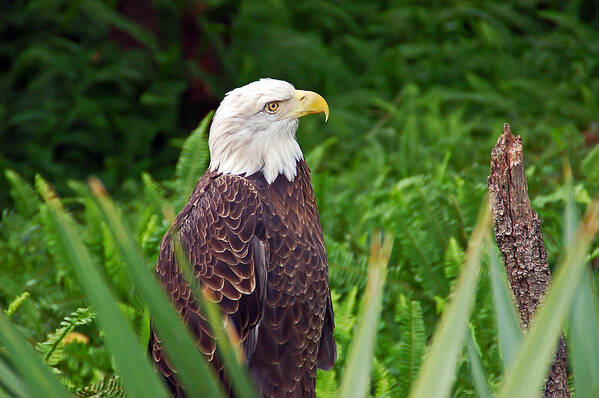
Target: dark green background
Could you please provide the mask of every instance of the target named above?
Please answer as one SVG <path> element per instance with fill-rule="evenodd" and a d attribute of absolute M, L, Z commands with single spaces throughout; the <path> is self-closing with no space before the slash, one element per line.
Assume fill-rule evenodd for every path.
<path fill-rule="evenodd" d="M 385 115 L 393 102 L 402 106 L 402 96 L 413 95 L 437 103 L 442 118 L 459 108 L 470 129 L 461 146 L 468 156 L 454 155 L 449 161 L 462 169 L 487 158 L 489 146 L 503 121 L 511 121 L 516 131 L 526 131 L 527 152 L 541 152 L 551 145 L 580 146 L 592 123 L 598 121 L 599 65 L 599 9 L 594 1 L 515 1 L 511 2 L 427 1 L 334 2 L 312 1 L 196 1 L 146 0 L 73 1 L 61 0 L 5 1 L 0 19 L 0 169 L 11 167 L 28 178 L 40 172 L 62 189 L 64 180 L 97 174 L 113 190 L 147 169 L 160 179 L 171 175 L 181 140 L 228 90 L 261 77 L 285 78 L 297 87 L 319 91 L 330 103 L 332 115 L 325 134 L 304 134 L 300 138 L 306 152 L 327 137 L 337 137 L 335 154 L 324 161 L 327 168 L 342 169 L 369 143 L 368 130 Z M 456 140 L 445 136 L 428 136 L 426 131 L 417 132 L 427 138 L 411 142 L 416 152 L 429 151 L 420 147 L 433 141 Z M 410 172 L 428 168 L 415 157 L 398 166 Z M 565 137 L 550 138 L 550 128 L 566 128 Z M 394 140 L 380 131 L 370 136 L 379 141 Z M 0 193 L 0 207 L 9 206 L 7 191 Z M 598 140 L 594 130 L 588 140 Z"/>

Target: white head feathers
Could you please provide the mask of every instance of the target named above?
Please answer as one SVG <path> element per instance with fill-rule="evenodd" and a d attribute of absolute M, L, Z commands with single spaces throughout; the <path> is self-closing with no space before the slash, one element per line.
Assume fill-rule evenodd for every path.
<path fill-rule="evenodd" d="M 294 99 L 297 93 L 294 86 L 284 81 L 271 79 L 262 79 L 233 90 L 227 94 L 216 111 L 210 129 L 209 144 L 211 159 L 210 170 L 239 175 L 250 175 L 260 170 L 269 184 L 273 182 L 279 174 L 283 174 L 291 182 L 296 175 L 296 165 L 298 160 L 303 158 L 302 152 L 295 138 L 295 134 L 299 123 L 297 118 L 285 114 L 289 107 L 289 100 Z M 277 108 L 280 112 L 269 112 L 267 105 L 274 102 L 278 104 Z"/>

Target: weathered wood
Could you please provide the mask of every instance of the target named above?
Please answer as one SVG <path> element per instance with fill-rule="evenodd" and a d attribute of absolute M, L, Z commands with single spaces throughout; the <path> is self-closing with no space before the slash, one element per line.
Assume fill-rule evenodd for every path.
<path fill-rule="evenodd" d="M 541 228 L 541 222 L 537 214 L 532 208 L 528 195 L 528 190 L 525 172 L 521 137 L 512 135 L 509 124 L 505 124 L 503 132 L 492 151 L 488 185 L 491 209 L 494 219 L 495 237 L 505 265 L 508 278 L 520 316 L 523 328 L 527 330 L 538 306 L 542 301 L 551 279 Z M 555 361 L 549 374 L 544 390 L 545 397 L 570 397 L 567 370 L 567 351 L 563 335 L 560 340 Z"/>

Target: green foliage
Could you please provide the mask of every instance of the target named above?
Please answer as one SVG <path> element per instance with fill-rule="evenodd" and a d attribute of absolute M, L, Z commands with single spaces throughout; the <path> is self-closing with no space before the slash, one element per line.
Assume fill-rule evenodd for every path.
<path fill-rule="evenodd" d="M 387 268 L 372 360 L 367 396 L 406 396 L 413 388 L 425 355 L 430 355 L 442 315 L 449 311 L 464 267 L 464 256 L 485 190 L 489 152 L 503 123 L 508 120 L 523 137 L 530 198 L 541 217 L 550 265 L 555 268 L 578 222 L 562 215 L 564 205 L 574 214 L 599 194 L 597 110 L 599 106 L 599 15 L 589 2 L 444 2 L 429 0 L 422 2 L 253 2 L 213 1 L 196 10 L 191 2 L 154 0 L 138 10 L 144 20 L 138 24 L 125 16 L 124 1 L 16 0 L 0 12 L 0 160 L 0 208 L 4 208 L 0 220 L 0 306 L 8 312 L 21 340 L 31 347 L 57 337 L 61 360 L 54 365 L 64 386 L 85 396 L 123 396 L 117 375 L 107 333 L 98 321 L 76 327 L 90 342 L 63 344 L 55 332 L 69 314 L 92 305 L 63 247 L 64 238 L 30 182 L 40 173 L 55 184 L 76 235 L 113 294 L 115 307 L 132 328 L 131 344 L 144 348 L 148 335 L 149 314 L 144 297 L 130 274 L 126 257 L 84 179 L 96 173 L 117 199 L 115 215 L 129 230 L 128 236 L 146 260 L 142 268 L 150 275 L 162 236 L 208 163 L 207 132 L 211 111 L 227 90 L 264 76 L 287 79 L 297 87 L 319 91 L 329 102 L 332 116 L 326 126 L 317 118 L 303 119 L 297 136 L 309 163 L 327 245 L 339 357 L 332 372 L 318 372 L 318 397 L 336 397 L 350 363 L 349 353 L 356 338 L 369 272 L 368 254 L 372 231 L 380 227 L 395 237 Z M 521 350 L 518 324 L 497 257 L 484 260 L 465 331 L 465 351 L 454 341 L 455 367 L 447 394 L 456 397 L 495 394 L 502 388 L 511 363 Z M 578 286 L 571 317 L 562 325 L 570 342 L 573 385 L 580 396 L 596 396 L 596 324 L 599 249 L 593 241 L 588 284 Z M 24 397 L 28 382 L 4 348 L 0 350 L 0 391 Z M 564 159 L 572 164 L 573 194 L 562 174 Z M 185 142 L 182 137 L 198 126 Z M 47 184 L 39 177 L 36 186 Z"/>
<path fill-rule="evenodd" d="M 100 182 L 96 180 L 91 180 L 90 185 L 96 196 L 99 209 L 116 243 L 131 278 L 151 312 L 160 335 L 164 337 L 164 345 L 172 355 L 170 360 L 178 370 L 183 385 L 188 388 L 189 395 L 193 397 L 207 396 L 221 397 L 222 392 L 209 367 L 205 358 L 197 351 L 191 335 L 183 325 L 168 300 L 165 294 L 156 294 L 163 291 L 158 282 L 148 271 L 147 261 L 143 256 L 139 246 L 125 224 L 121 222 L 114 204 L 110 200 Z M 149 376 L 139 372 L 130 372 L 137 379 Z M 107 305 L 111 302 L 106 300 Z M 133 380 L 132 376 L 129 383 Z"/>
<path fill-rule="evenodd" d="M 577 397 L 591 397 L 595 395 L 599 392 L 599 382 L 595 376 L 599 373 L 599 316 L 597 302 L 597 295 L 591 286 L 590 281 L 585 275 L 581 281 L 581 285 L 574 302 L 572 305 L 573 310 L 571 316 L 568 345 L 569 362 L 574 370 L 575 374 L 574 384 Z"/>
<path fill-rule="evenodd" d="M 45 341 L 37 344 L 36 347 L 37 351 L 41 353 L 45 363 L 51 366 L 54 366 L 64 358 L 64 354 L 63 350 L 65 343 L 65 339 L 76 327 L 85 325 L 91 322 L 95 317 L 95 313 L 89 308 L 79 308 L 60 322 L 60 327 L 48 335 Z"/>
<path fill-rule="evenodd" d="M 418 390 L 415 383 L 420 380 L 420 388 L 435 389 L 433 394 L 450 395 L 453 368 L 445 366 L 454 354 L 457 376 L 453 391 L 459 395 L 472 393 L 472 382 L 467 373 L 472 372 L 476 389 L 480 395 L 495 385 L 503 367 L 497 354 L 497 341 L 494 321 L 498 308 L 505 307 L 506 291 L 497 290 L 497 284 L 505 286 L 505 280 L 496 276 L 497 260 L 492 260 L 491 273 L 476 283 L 482 247 L 481 232 L 475 233 L 469 255 L 465 255 L 459 240 L 460 233 L 458 228 L 443 248 L 429 247 L 429 251 L 437 255 L 435 265 L 454 293 L 451 297 L 430 293 L 420 295 L 421 301 L 409 297 L 418 295 L 419 289 L 434 289 L 433 285 L 422 284 L 415 278 L 403 279 L 402 265 L 407 264 L 390 253 L 391 239 L 386 243 L 387 253 L 380 261 L 373 258 L 368 262 L 362 253 L 327 237 L 327 243 L 330 256 L 332 292 L 336 318 L 335 336 L 339 350 L 339 357 L 334 370 L 328 373 L 319 372 L 318 393 L 323 397 L 336 395 L 345 382 L 345 394 L 352 394 L 360 389 L 366 394 L 383 397 L 429 394 Z M 134 291 L 143 292 L 144 302 L 150 303 L 153 289 L 144 288 L 140 278 L 147 279 L 150 267 L 140 255 L 144 247 L 156 246 L 165 229 L 163 218 L 164 205 L 145 207 L 143 203 L 157 203 L 155 199 L 169 193 L 147 175 L 146 185 L 153 193 L 142 197 L 139 205 L 134 203 L 130 208 L 141 216 L 137 234 L 127 231 L 120 221 L 126 213 L 106 200 L 99 186 L 95 183 L 98 199 L 94 199 L 81 184 L 69 183 L 78 196 L 58 203 L 47 182 L 40 177 L 35 181 L 38 189 L 48 201 L 32 219 L 44 225 L 39 230 L 56 266 L 53 282 L 67 287 L 69 294 L 82 294 L 74 278 L 96 278 L 89 267 L 84 275 L 72 266 L 90 261 L 102 261 L 106 279 L 119 294 L 117 306 L 134 327 L 143 346 L 147 337 L 148 314 Z M 114 371 L 111 364 L 93 363 L 95 346 L 91 342 L 104 335 L 90 323 L 92 316 L 88 309 L 79 309 L 63 320 L 56 331 L 47 333 L 38 347 L 47 363 L 61 373 L 63 383 L 80 394 L 95 394 L 99 396 L 120 396 L 125 392 L 111 375 Z M 429 364 L 428 372 L 421 374 L 420 366 L 425 357 L 428 326 L 423 303 L 441 303 L 445 314 L 426 359 Z M 434 220 L 428 212 L 425 203 L 410 216 L 422 220 L 422 230 L 433 235 L 438 233 L 442 219 Z M 64 339 L 77 326 L 86 327 L 91 340 L 89 345 L 76 343 L 64 344 Z M 382 298 L 382 280 L 373 285 L 375 264 L 386 264 L 390 260 L 386 285 L 388 289 Z M 379 336 L 371 374 L 368 366 L 363 365 L 376 330 Z M 34 288 L 31 298 L 11 300 L 23 306 L 32 301 L 40 308 L 43 302 Z M 6 213 L 3 222 L 21 227 L 29 225 L 13 213 Z M 465 317 L 469 317 L 469 299 L 480 303 L 472 314 L 470 332 L 465 327 Z M 416 189 L 428 189 L 428 198 L 436 188 L 438 194 L 449 186 L 428 183 Z M 69 207 L 76 209 L 81 216 L 79 223 L 70 222 L 65 212 Z M 460 356 L 461 344 L 454 344 L 464 332 L 468 356 Z M 418 178 L 400 183 L 400 192 L 425 180 Z M 383 315 L 379 324 L 376 320 L 378 300 L 382 300 Z M 396 301 L 393 294 L 415 282 L 420 288 L 405 289 Z M 490 288 L 489 275 L 497 297 L 494 304 L 487 293 Z M 395 244 L 415 241 L 405 234 L 395 240 Z M 13 312 L 16 322 L 23 322 L 21 307 Z M 587 386 L 589 379 L 584 371 L 577 380 Z M 16 375 L 10 383 L 18 389 L 21 381 Z M 396 316 L 385 317 L 385 308 L 390 307 Z M 197 364 L 199 360 L 179 364 L 185 367 Z M 90 248 L 84 256 L 83 241 Z M 82 285 L 89 295 L 89 281 Z M 137 289 L 125 289 L 132 281 Z M 347 357 L 346 352 L 356 352 L 356 346 L 360 352 Z M 359 383 L 349 388 L 348 380 Z M 363 309 L 358 316 L 358 301 Z M 176 179 L 164 185 L 178 184 Z M 459 274 L 461 282 L 452 282 Z M 360 294 L 369 282 L 372 286 Z M 99 299 L 90 296 L 92 304 Z M 462 370 L 468 362 L 470 370 Z M 80 259 L 73 263 L 74 254 Z M 410 195 L 404 195 L 405 200 L 410 200 Z M 344 381 L 339 380 L 339 375 L 344 375 Z M 502 330 L 505 321 L 499 321 Z M 421 199 L 424 194 L 416 192 Z"/>
<path fill-rule="evenodd" d="M 43 0 L 25 1 L 18 0 L 4 7 L 0 20 L 0 29 L 3 39 L 0 45 L 0 88 L 0 164 L 1 168 L 12 167 L 29 178 L 41 170 L 53 180 L 60 180 L 60 190 L 64 189 L 64 177 L 85 178 L 90 172 L 98 174 L 115 185 L 147 169 L 158 170 L 162 161 L 173 160 L 177 154 L 174 149 L 160 150 L 154 143 L 171 139 L 177 132 L 176 120 L 177 108 L 185 87 L 181 49 L 177 46 L 158 46 L 156 38 L 145 28 L 134 23 L 116 11 L 114 2 L 97 0 L 74 3 L 66 0 L 50 1 Z M 170 7 L 161 7 L 161 18 L 172 25 L 177 23 L 177 11 Z M 173 37 L 165 38 L 167 42 L 174 42 L 177 34 L 173 31 Z M 0 204 L 6 203 L 7 197 L 2 195 Z M 124 42 L 135 43 L 132 47 Z"/>
<path fill-rule="evenodd" d="M 491 395 L 488 383 L 480 357 L 480 349 L 474 338 L 474 333 L 470 332 L 466 337 L 466 349 L 468 353 L 470 367 L 474 384 L 478 397 L 483 398 L 490 398 Z"/>
<path fill-rule="evenodd" d="M 11 195 L 14 201 L 16 210 L 24 217 L 30 217 L 36 214 L 41 203 L 34 189 L 15 172 L 12 170 L 6 170 L 5 175 L 11 187 Z"/>
<path fill-rule="evenodd" d="M 444 397 L 449 396 L 455 372 L 456 365 L 468 327 L 468 321 L 472 311 L 481 265 L 481 259 L 485 240 L 488 239 L 490 220 L 489 210 L 485 209 L 481 214 L 471 238 L 465 259 L 463 269 L 456 283 L 456 287 L 451 300 L 443 314 L 431 345 L 429 353 L 425 359 L 414 386 L 409 393 L 409 397 Z"/>
<path fill-rule="evenodd" d="M 371 358 L 376 338 L 377 325 L 382 303 L 383 287 L 385 283 L 386 271 L 394 240 L 392 236 L 386 235 L 383 240 L 380 232 L 373 234 L 369 262 L 368 281 L 364 292 L 357 329 L 352 343 L 339 392 L 339 398 L 365 396 L 370 387 Z M 376 383 L 377 390 L 386 390 L 387 386 L 382 383 Z"/>
<path fill-rule="evenodd" d="M 333 369 L 329 371 L 325 371 L 317 370 L 317 379 L 316 386 L 317 396 L 321 398 L 337 398 L 338 388 L 337 376 L 335 370 Z"/>
<path fill-rule="evenodd" d="M 397 378 L 399 381 L 399 392 L 400 396 L 407 396 L 415 380 L 419 370 L 425 350 L 426 338 L 422 312 L 420 303 L 416 301 L 407 302 L 405 296 L 401 296 L 396 311 L 396 321 L 400 326 L 400 339 L 393 349 L 395 352 L 392 358 L 396 358 L 399 374 Z"/>
<path fill-rule="evenodd" d="M 159 397 L 167 396 L 164 388 L 153 376 L 153 371 L 136 344 L 136 339 L 127 321 L 119 311 L 113 296 L 108 286 L 101 275 L 88 250 L 82 242 L 77 230 L 78 226 L 65 211 L 62 204 L 48 183 L 39 176 L 36 180 L 36 185 L 46 204 L 43 209 L 49 223 L 60 238 L 56 242 L 55 251 L 74 269 L 82 288 L 98 315 L 98 319 L 105 334 L 108 346 L 114 356 L 117 369 L 121 371 L 124 378 L 124 387 L 131 396 L 146 396 L 155 395 Z"/>
<path fill-rule="evenodd" d="M 5 311 L 6 315 L 10 318 L 17 310 L 30 295 L 29 292 L 26 291 L 21 294 L 17 296 L 14 300 L 9 303 L 8 307 Z"/>
<path fill-rule="evenodd" d="M 119 377 L 106 377 L 98 382 L 77 391 L 74 398 L 124 398 L 125 394 L 124 390 L 121 386 Z"/>
<path fill-rule="evenodd" d="M 196 183 L 198 178 L 206 168 L 209 155 L 207 142 L 208 130 L 209 125 L 212 119 L 213 112 L 210 112 L 190 135 L 186 140 L 182 148 L 180 156 L 176 166 L 175 173 L 177 178 L 176 185 L 179 189 L 179 196 L 186 198 L 190 196 Z"/>
<path fill-rule="evenodd" d="M 5 375 L 3 382 L 9 381 L 8 390 L 21 391 L 24 389 L 26 393 L 22 393 L 18 395 L 57 397 L 68 397 L 67 391 L 52 374 L 49 369 L 37 356 L 33 349 L 26 340 L 23 340 L 15 327 L 1 311 L 0 314 L 0 343 L 7 353 L 20 377 L 19 379 L 11 375 L 8 381 Z"/>

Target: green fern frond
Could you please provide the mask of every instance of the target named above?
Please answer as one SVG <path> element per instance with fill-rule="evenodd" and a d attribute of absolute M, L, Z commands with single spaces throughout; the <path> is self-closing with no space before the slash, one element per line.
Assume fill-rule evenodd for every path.
<path fill-rule="evenodd" d="M 331 291 L 332 304 L 335 312 L 335 326 L 334 335 L 337 345 L 337 351 L 338 355 L 337 364 L 343 364 L 345 360 L 345 355 L 350 345 L 353 334 L 353 331 L 357 320 L 356 311 L 357 311 L 356 307 L 358 288 L 354 287 L 342 296 L 341 294 L 334 290 Z"/>
<path fill-rule="evenodd" d="M 365 287 L 368 273 L 368 262 L 366 256 L 353 254 L 346 246 L 331 239 L 325 235 L 329 265 L 331 287 L 340 292 L 346 292 L 352 287 L 356 287 L 361 290 Z M 401 273 L 400 266 L 389 264 L 385 287 L 399 294 L 408 290 L 415 295 L 422 296 L 422 292 L 417 290 L 412 286 L 406 283 Z"/>
<path fill-rule="evenodd" d="M 357 258 L 343 245 L 325 236 L 328 256 L 331 282 L 332 286 L 342 291 L 344 287 L 354 286 L 360 289 L 364 289 L 366 282 L 368 273 L 367 260 L 365 256 L 361 256 Z"/>
<path fill-rule="evenodd" d="M 463 196 L 461 185 L 456 185 L 452 179 L 438 179 L 425 175 L 404 178 L 393 186 L 372 192 L 362 199 L 365 204 L 361 222 L 372 222 L 381 223 L 396 234 L 396 242 L 393 259 L 401 259 L 403 272 L 400 285 L 414 285 L 411 280 L 415 281 L 421 287 L 416 289 L 425 299 L 432 300 L 435 296 L 446 297 L 450 290 L 450 283 L 444 271 L 444 260 L 449 236 L 459 237 L 461 241 L 465 239 L 464 222 L 468 222 L 471 211 L 466 207 L 462 208 Z"/>
<path fill-rule="evenodd" d="M 45 206 L 42 205 L 40 214 L 43 226 L 44 238 L 48 251 L 53 259 L 56 270 L 56 279 L 59 280 L 69 271 L 68 263 L 68 254 L 63 251 L 59 243 L 58 231 L 53 226 L 49 218 L 49 215 Z"/>
<path fill-rule="evenodd" d="M 79 306 L 83 306 L 84 302 L 83 298 L 74 298 L 69 290 L 60 288 L 61 289 L 49 289 L 42 292 L 38 293 L 37 298 L 40 308 L 51 311 L 56 314 L 67 314 L 71 312 L 73 307 Z"/>
<path fill-rule="evenodd" d="M 447 278 L 451 281 L 450 285 L 453 289 L 453 285 L 459 273 L 461 265 L 464 259 L 464 250 L 460 246 L 458 242 L 454 237 L 450 237 L 445 253 L 444 260 L 444 271 Z"/>
<path fill-rule="evenodd" d="M 105 376 L 103 380 L 81 389 L 76 392 L 75 397 L 78 398 L 124 398 L 125 394 L 123 389 L 120 384 L 120 380 L 118 376 L 108 377 L 110 376 Z"/>
<path fill-rule="evenodd" d="M 358 289 L 355 287 L 351 289 L 342 302 L 339 302 L 338 294 L 337 296 L 336 294 L 334 306 L 336 331 L 337 330 L 342 334 L 350 335 L 351 333 L 356 321 L 355 308 L 356 298 Z"/>
<path fill-rule="evenodd" d="M 46 206 L 42 204 L 40 208 L 40 217 L 42 225 L 43 235 L 44 240 L 49 253 L 54 261 L 54 265 L 56 269 L 55 278 L 56 283 L 60 282 L 72 293 L 79 291 L 70 265 L 69 254 L 63 250 L 63 246 L 59 243 L 61 238 L 59 233 L 51 219 Z M 55 195 L 55 192 L 51 185 L 40 175 L 36 175 L 35 180 L 35 185 L 38 192 L 44 196 L 46 191 L 50 195 Z M 78 231 L 81 236 L 85 236 L 87 228 L 83 228 L 79 224 L 75 224 Z M 63 206 L 62 202 L 58 201 L 59 206 Z"/>
<path fill-rule="evenodd" d="M 447 292 L 446 283 L 440 270 L 438 256 L 435 255 L 432 242 L 429 238 L 430 234 L 424 230 L 413 226 L 413 224 L 405 224 L 401 229 L 401 236 L 403 241 L 408 242 L 408 244 L 402 246 L 406 251 L 407 256 L 415 266 L 414 268 L 415 280 L 423 286 L 426 292 L 430 292 L 436 295 L 443 295 Z"/>
<path fill-rule="evenodd" d="M 179 192 L 178 197 L 188 198 L 190 195 L 197 181 L 204 171 L 206 167 L 209 156 L 208 143 L 208 136 L 207 132 L 209 124 L 213 116 L 213 112 L 209 112 L 204 118 L 197 127 L 184 142 L 175 170 L 176 182 L 176 187 Z"/>
<path fill-rule="evenodd" d="M 82 204 L 84 209 L 82 224 L 85 225 L 84 234 L 84 241 L 93 253 L 98 256 L 102 255 L 103 247 L 102 245 L 103 241 L 103 221 L 88 185 L 79 181 L 69 180 L 66 184 L 78 195 L 73 199 Z"/>
<path fill-rule="evenodd" d="M 162 219 L 155 215 L 152 215 L 145 226 L 141 235 L 141 247 L 148 258 L 153 259 L 157 257 L 161 241 L 169 226 L 169 224 L 166 220 Z"/>
<path fill-rule="evenodd" d="M 400 341 L 393 349 L 393 353 L 390 357 L 394 359 L 398 371 L 399 389 L 399 396 L 407 396 L 418 373 L 425 350 L 426 338 L 422 311 L 420 303 L 417 301 L 408 302 L 406 298 L 402 294 L 396 309 L 396 321 L 399 325 L 400 333 Z"/>
<path fill-rule="evenodd" d="M 148 200 L 155 206 L 156 210 L 161 210 L 166 203 L 166 192 L 164 187 L 152 177 L 150 173 L 144 171 L 141 175 L 144 188 L 144 192 Z"/>
<path fill-rule="evenodd" d="M 474 338 L 481 350 L 486 354 L 481 357 L 483 366 L 491 383 L 500 380 L 503 369 L 501 357 L 499 351 L 499 346 L 496 323 L 495 311 L 492 296 L 488 293 L 491 289 L 487 267 L 483 267 L 481 273 L 474 311 L 473 312 L 471 321 L 472 323 L 471 327 L 474 333 Z"/>
<path fill-rule="evenodd" d="M 339 389 L 335 369 L 330 369 L 332 370 L 326 371 L 318 370 L 317 374 L 316 383 L 316 392 L 318 398 L 337 398 L 338 390 Z"/>
<path fill-rule="evenodd" d="M 8 307 L 5 311 L 5 314 L 10 318 L 17 310 L 30 295 L 30 293 L 26 291 L 17 296 L 16 298 L 9 303 Z"/>
<path fill-rule="evenodd" d="M 142 180 L 144 187 L 144 192 L 147 199 L 152 205 L 156 214 L 161 214 L 166 221 L 170 224 L 174 217 L 174 210 L 170 204 L 166 199 L 166 189 L 148 173 L 144 172 L 142 175 Z"/>
<path fill-rule="evenodd" d="M 103 248 L 103 252 L 104 268 L 107 275 L 121 294 L 127 294 L 130 288 L 129 279 L 119 250 L 112 234 L 106 224 L 102 224 Z"/>
<path fill-rule="evenodd" d="M 64 339 L 74 330 L 76 326 L 81 326 L 90 323 L 95 317 L 95 313 L 89 308 L 79 308 L 63 319 L 60 323 L 60 327 L 53 332 L 47 335 L 46 341 L 37 344 L 36 349 L 44 356 L 44 360 L 49 366 L 54 366 L 63 359 L 63 353 L 62 349 L 64 345 Z"/>
<path fill-rule="evenodd" d="M 389 398 L 396 397 L 398 393 L 398 383 L 394 376 L 388 370 L 378 359 L 374 358 L 373 371 L 373 380 L 375 395 L 375 397 L 380 398 Z"/>
<path fill-rule="evenodd" d="M 116 303 L 121 313 L 131 322 L 135 320 L 137 318 L 138 314 L 138 310 L 132 306 L 126 303 L 122 302 L 118 302 Z"/>
<path fill-rule="evenodd" d="M 31 217 L 37 213 L 41 204 L 41 201 L 34 188 L 13 170 L 7 169 L 5 172 L 6 179 L 8 180 L 10 187 L 10 193 L 15 205 L 15 207 L 19 213 L 25 217 Z"/>

